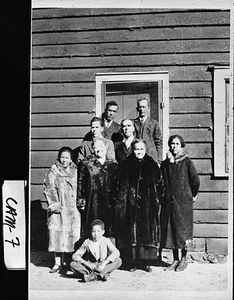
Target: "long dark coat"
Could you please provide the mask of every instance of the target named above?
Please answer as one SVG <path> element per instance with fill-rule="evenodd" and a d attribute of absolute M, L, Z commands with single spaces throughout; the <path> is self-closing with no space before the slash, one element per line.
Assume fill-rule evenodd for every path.
<path fill-rule="evenodd" d="M 198 193 L 200 183 L 198 175 L 194 165 L 188 156 L 184 158 L 184 159 L 176 163 L 170 163 L 168 159 L 164 160 L 161 165 L 161 168 L 164 179 L 166 191 L 164 200 L 161 207 L 161 247 L 164 248 L 175 249 L 173 248 L 181 249 L 185 247 L 185 241 L 193 239 L 193 199 Z"/>
<path fill-rule="evenodd" d="M 82 215 L 82 230 L 84 235 L 88 236 L 90 232 L 90 223 L 95 219 L 100 219 L 104 222 L 105 226 L 105 230 L 106 236 L 111 236 L 113 231 L 114 223 L 114 203 L 116 196 L 116 189 L 117 183 L 116 181 L 118 165 L 115 161 L 107 159 L 103 165 L 93 156 L 89 156 L 78 164 L 78 181 L 77 204 L 78 208 L 84 208 Z"/>
<path fill-rule="evenodd" d="M 142 161 L 135 158 L 134 154 L 131 154 L 124 162 L 121 168 L 119 178 L 119 187 L 118 198 L 116 202 L 116 239 L 117 247 L 121 248 L 126 247 L 131 247 L 135 245 L 143 246 L 158 247 L 159 241 L 159 220 L 158 216 L 160 204 L 160 199 L 164 194 L 164 185 L 162 176 L 159 168 L 156 162 L 151 157 L 146 154 Z"/>
<path fill-rule="evenodd" d="M 47 222 L 49 234 L 49 242 L 48 251 L 57 252 L 74 252 L 74 244 L 80 239 L 81 219 L 80 214 L 76 206 L 77 184 L 77 166 L 72 162 L 69 169 L 65 169 L 62 164 L 57 161 L 48 172 L 44 180 L 44 194 L 48 203 L 48 217 Z M 55 212 L 59 209 L 59 213 Z"/>

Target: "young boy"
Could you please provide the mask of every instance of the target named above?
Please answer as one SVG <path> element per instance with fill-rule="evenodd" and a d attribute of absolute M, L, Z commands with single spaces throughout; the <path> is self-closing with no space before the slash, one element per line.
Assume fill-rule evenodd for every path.
<path fill-rule="evenodd" d="M 105 232 L 104 228 L 104 224 L 101 220 L 97 219 L 90 224 L 91 233 L 91 237 L 85 240 L 79 249 L 73 254 L 72 259 L 73 260 L 70 265 L 70 267 L 73 272 L 82 276 L 84 281 L 87 282 L 91 281 L 98 280 L 106 281 L 110 273 L 117 269 L 121 266 L 122 262 L 119 251 L 113 244 L 109 239 L 103 236 Z"/>

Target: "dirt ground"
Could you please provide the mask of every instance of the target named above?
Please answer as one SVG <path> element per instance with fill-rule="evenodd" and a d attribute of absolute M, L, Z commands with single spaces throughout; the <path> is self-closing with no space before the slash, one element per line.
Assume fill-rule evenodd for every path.
<path fill-rule="evenodd" d="M 29 274 L 29 281 L 30 290 L 29 292 L 30 300 L 63 299 L 98 300 L 113 299 L 124 299 L 128 300 L 133 299 L 172 299 L 214 299 L 227 300 L 232 299 L 230 291 L 230 264 L 225 257 L 220 260 L 216 258 L 209 259 L 193 259 L 190 254 L 189 264 L 186 270 L 182 272 L 166 272 L 162 270 L 171 261 L 172 257 L 167 253 L 162 255 L 162 262 L 159 262 L 152 266 L 152 273 L 147 273 L 142 270 L 138 270 L 132 273 L 124 270 L 117 270 L 112 273 L 106 282 L 93 282 L 85 283 L 73 276 L 71 271 L 65 270 L 60 273 L 50 274 L 49 271 L 53 263 L 53 259 L 52 254 L 43 251 L 31 252 L 31 259 Z"/>

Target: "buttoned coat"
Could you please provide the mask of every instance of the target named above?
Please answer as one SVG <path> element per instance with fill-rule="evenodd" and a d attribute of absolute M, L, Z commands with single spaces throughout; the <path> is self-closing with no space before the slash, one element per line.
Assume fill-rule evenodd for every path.
<path fill-rule="evenodd" d="M 85 235 L 89 235 L 89 227 L 91 222 L 95 219 L 100 219 L 104 222 L 105 226 L 105 231 L 107 236 L 111 236 L 114 228 L 114 203 L 116 196 L 117 181 L 116 180 L 118 168 L 118 164 L 114 161 L 107 158 L 103 165 L 98 161 L 95 156 L 90 156 L 81 161 L 78 166 L 78 184 L 77 205 L 79 209 L 85 209 L 82 213 L 82 230 Z"/>
<path fill-rule="evenodd" d="M 146 143 L 146 153 L 153 158 L 156 162 L 160 163 L 162 160 L 162 137 L 160 127 L 158 121 L 148 117 L 147 118 L 142 128 L 141 122 L 139 118 L 139 117 L 133 120 L 135 128 L 135 132 L 136 138 L 141 139 L 143 139 Z"/>
<path fill-rule="evenodd" d="M 80 237 L 81 222 L 80 218 L 80 214 L 76 207 L 77 185 L 77 168 L 73 161 L 70 165 L 70 168 L 66 169 L 57 161 L 48 172 L 44 180 L 44 194 L 48 203 L 48 217 L 47 222 L 49 234 L 49 245 L 48 250 L 54 252 L 73 252 L 75 243 Z"/>
<path fill-rule="evenodd" d="M 168 159 L 164 160 L 161 165 L 161 168 L 166 188 L 165 197 L 161 207 L 161 248 L 172 248 L 182 249 L 185 245 L 186 241 L 193 239 L 193 198 L 197 195 L 200 183 L 198 175 L 194 165 L 188 156 L 178 162 L 170 163 Z"/>

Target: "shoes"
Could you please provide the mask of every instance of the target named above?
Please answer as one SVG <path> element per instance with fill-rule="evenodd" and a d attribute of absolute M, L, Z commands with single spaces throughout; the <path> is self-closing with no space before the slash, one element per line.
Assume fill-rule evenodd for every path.
<path fill-rule="evenodd" d="M 85 282 L 96 281 L 98 280 L 98 278 L 96 274 L 92 273 L 93 274 L 84 275 L 83 278 Z"/>
<path fill-rule="evenodd" d="M 99 278 L 100 280 L 105 282 L 105 280 L 106 282 L 109 276 L 109 274 L 99 274 L 98 276 L 98 280 Z"/>
<path fill-rule="evenodd" d="M 179 263 L 179 260 L 174 260 L 173 263 L 165 268 L 164 267 L 164 271 L 172 271 L 176 269 Z"/>
<path fill-rule="evenodd" d="M 138 269 L 135 267 L 133 267 L 129 269 L 130 272 L 134 272 Z"/>
<path fill-rule="evenodd" d="M 147 272 L 152 272 L 152 268 L 148 265 L 143 269 Z"/>
<path fill-rule="evenodd" d="M 57 264 L 55 264 L 52 269 L 51 269 L 49 273 L 55 273 L 60 271 L 61 270 L 61 266 Z"/>
<path fill-rule="evenodd" d="M 177 272 L 185 270 L 187 267 L 188 263 L 186 259 L 187 258 L 182 258 L 175 270 Z"/>

